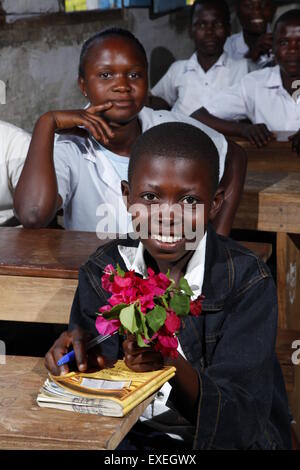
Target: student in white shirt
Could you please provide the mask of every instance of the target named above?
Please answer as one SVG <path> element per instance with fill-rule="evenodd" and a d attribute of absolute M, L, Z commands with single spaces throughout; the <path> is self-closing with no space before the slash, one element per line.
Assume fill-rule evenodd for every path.
<path fill-rule="evenodd" d="M 29 134 L 13 125 L 4 121 L 0 121 L 0 226 L 14 226 L 18 225 L 18 220 L 14 217 L 13 208 L 13 194 L 23 167 L 29 146 L 31 137 Z"/>
<path fill-rule="evenodd" d="M 133 35 L 127 31 L 113 28 L 99 33 L 91 38 L 84 44 L 81 54 L 79 73 L 79 87 L 91 104 L 88 108 L 74 111 L 51 111 L 41 116 L 35 127 L 32 141 L 15 196 L 15 208 L 24 226 L 37 228 L 47 225 L 59 207 L 64 206 L 65 228 L 101 232 L 125 233 L 129 230 L 127 212 L 122 199 L 120 184 L 129 161 L 132 145 L 140 134 L 151 127 L 166 121 L 188 121 L 196 126 L 200 124 L 184 116 L 164 111 L 155 111 L 144 107 L 148 95 L 147 61 L 146 54 L 143 47 Z M 226 170 L 223 178 L 226 203 L 221 218 L 216 222 L 219 233 L 229 233 L 242 188 L 245 169 L 245 159 L 236 157 L 232 164 L 234 152 L 229 151 L 226 161 Z M 219 152 L 222 179 L 227 149 L 227 142 L 223 136 L 201 124 L 201 128 L 213 139 Z M 54 145 L 54 131 L 68 129 L 77 127 L 76 131 L 59 137 Z M 102 222 L 109 219 L 112 223 L 107 227 L 103 227 Z M 123 159 L 125 163 L 121 166 L 119 161 Z"/>
<path fill-rule="evenodd" d="M 235 59 L 248 58 L 248 64 L 250 72 L 264 67 L 269 65 L 273 62 L 274 58 L 271 52 L 272 48 L 272 44 L 271 23 L 276 9 L 273 0 L 237 0 L 236 12 L 242 28 L 241 32 L 231 35 L 227 40 L 224 47 L 229 56 Z"/>
<path fill-rule="evenodd" d="M 248 72 L 248 64 L 246 59 L 234 60 L 223 50 L 225 41 L 230 33 L 230 13 L 226 0 L 198 0 L 192 5 L 191 20 L 191 36 L 195 43 L 196 52 L 187 60 L 181 60 L 174 62 L 166 73 L 151 91 L 152 95 L 164 99 L 174 111 L 189 115 L 201 106 L 206 106 L 218 91 L 239 82 Z"/>
<path fill-rule="evenodd" d="M 236 85 L 225 91 L 219 93 L 206 109 L 202 108 L 193 115 L 201 121 L 213 127 L 226 135 L 244 136 L 259 147 L 267 144 L 274 136 L 273 131 L 293 131 L 294 133 L 290 138 L 293 150 L 300 154 L 300 94 L 297 90 L 300 83 L 300 10 L 291 10 L 280 17 L 275 25 L 273 49 L 278 65 L 258 71 L 252 73 L 243 78 L 240 85 Z M 236 122 L 245 118 L 251 119 L 252 124 Z"/>

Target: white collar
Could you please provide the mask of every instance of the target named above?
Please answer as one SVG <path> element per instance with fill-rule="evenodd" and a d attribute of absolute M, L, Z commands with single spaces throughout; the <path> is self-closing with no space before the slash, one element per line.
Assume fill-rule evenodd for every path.
<path fill-rule="evenodd" d="M 204 72 L 202 67 L 201 66 L 198 61 L 197 54 L 195 51 L 194 53 L 187 62 L 186 64 L 185 71 L 195 71 L 199 68 Z M 215 67 L 225 66 L 227 60 L 228 54 L 224 51 L 218 59 L 209 70 L 210 70 Z"/>
<path fill-rule="evenodd" d="M 197 248 L 194 253 L 187 266 L 185 277 L 194 293 L 193 299 L 201 295 L 204 276 L 206 246 L 207 236 L 207 231 L 199 243 Z M 127 269 L 129 270 L 133 270 L 144 277 L 147 277 L 147 269 L 144 258 L 144 246 L 140 241 L 138 247 L 131 247 L 118 245 L 118 249 L 120 254 L 123 259 Z"/>

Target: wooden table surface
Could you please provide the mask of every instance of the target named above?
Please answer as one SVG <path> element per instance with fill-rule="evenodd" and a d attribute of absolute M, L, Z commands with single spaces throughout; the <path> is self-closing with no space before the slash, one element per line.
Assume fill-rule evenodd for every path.
<path fill-rule="evenodd" d="M 35 277 L 45 277 L 71 279 L 77 279 L 78 275 L 78 268 L 87 261 L 88 257 L 101 245 L 107 241 L 99 239 L 95 233 L 87 232 L 59 230 L 55 229 L 38 229 L 40 230 L 17 228 L 3 228 L 0 228 L 0 274 L 25 275 Z"/>
<path fill-rule="evenodd" d="M 38 358 L 6 356 L 6 364 L 0 365 L 0 449 L 65 450 L 84 450 L 115 449 L 126 435 L 153 398 L 153 395 L 139 405 L 126 416 L 122 418 L 116 418 L 43 408 L 39 407 L 36 402 L 37 394 L 47 375 L 44 365 L 44 359 Z"/>
<path fill-rule="evenodd" d="M 239 138 L 234 139 L 236 143 L 243 147 L 247 154 L 248 158 L 248 170 L 252 171 L 267 172 L 300 172 L 300 159 L 294 151 L 293 153 L 291 143 L 287 139 L 289 133 L 281 133 L 280 138 L 282 138 L 282 134 L 285 141 L 279 141 L 275 140 L 270 142 L 267 146 L 258 148 L 247 140 Z"/>

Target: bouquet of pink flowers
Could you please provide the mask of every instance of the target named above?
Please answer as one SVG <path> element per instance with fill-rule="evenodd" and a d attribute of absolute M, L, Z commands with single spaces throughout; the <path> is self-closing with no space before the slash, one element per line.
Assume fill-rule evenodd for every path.
<path fill-rule="evenodd" d="M 203 296 L 199 296 L 196 300 L 192 301 L 193 292 L 184 277 L 180 278 L 179 287 L 175 287 L 173 280 L 163 273 L 155 274 L 153 270 L 148 267 L 148 278 L 143 279 L 133 271 L 124 272 L 119 266 L 115 269 L 112 265 L 107 265 L 101 280 L 103 289 L 112 294 L 108 300 L 108 304 L 99 309 L 99 315 L 96 320 L 96 328 L 101 335 L 112 334 L 117 330 L 121 336 L 129 332 L 136 336 L 137 344 L 141 347 L 148 347 L 152 343 L 155 349 L 163 355 L 175 358 L 178 354 L 177 350 L 178 344 L 177 335 L 181 325 L 181 318 L 188 315 L 197 316 L 201 314 Z"/>

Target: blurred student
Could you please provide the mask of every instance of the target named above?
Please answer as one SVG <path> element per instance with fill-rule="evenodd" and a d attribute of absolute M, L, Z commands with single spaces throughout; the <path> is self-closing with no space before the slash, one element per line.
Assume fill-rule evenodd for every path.
<path fill-rule="evenodd" d="M 253 71 L 272 64 L 274 58 L 271 52 L 272 48 L 272 42 L 271 23 L 273 19 L 276 8 L 273 0 L 236 0 L 236 12 L 242 28 L 242 31 L 229 37 L 225 43 L 224 50 L 234 59 L 248 58 L 249 71 Z"/>
<path fill-rule="evenodd" d="M 229 146 L 222 135 L 190 118 L 183 115 L 166 111 L 155 111 L 145 106 L 148 94 L 148 67 L 146 53 L 142 45 L 129 31 L 113 28 L 101 32 L 92 37 L 84 44 L 81 52 L 78 83 L 83 94 L 91 104 L 85 109 L 65 111 L 50 111 L 41 116 L 34 129 L 32 141 L 15 196 L 15 209 L 25 227 L 44 227 L 54 216 L 58 208 L 63 207 L 65 229 L 117 233 L 127 233 L 130 228 L 130 219 L 121 195 L 120 182 L 127 179 L 128 165 L 132 147 L 137 137 L 148 129 L 163 122 L 178 121 L 185 121 L 201 128 L 212 138 L 219 152 L 220 164 L 220 178 L 225 189 L 225 204 L 216 226 L 219 233 L 224 234 L 229 233 L 242 189 L 245 170 L 245 160 L 242 153 L 233 161 L 237 149 Z M 59 136 L 55 143 L 55 131 L 72 128 L 72 130 Z"/>
<path fill-rule="evenodd" d="M 224 44 L 230 33 L 230 13 L 229 8 L 225 0 L 196 0 L 192 7 L 190 33 L 195 45 L 196 52 L 187 60 L 179 60 L 173 63 L 167 72 L 151 91 L 151 94 L 166 101 L 173 111 L 189 115 L 201 106 L 206 106 L 218 91 L 239 82 L 248 72 L 248 64 L 246 59 L 233 60 L 224 50 Z"/>
<path fill-rule="evenodd" d="M 4 121 L 0 121 L 0 226 L 15 226 L 19 224 L 13 212 L 13 198 L 15 189 L 25 161 L 31 138 L 29 134 L 13 125 Z"/>
<path fill-rule="evenodd" d="M 195 117 L 226 135 L 245 137 L 251 142 L 259 147 L 266 145 L 274 136 L 274 131 L 291 131 L 295 133 L 289 137 L 294 151 L 300 155 L 300 34 L 300 10 L 290 10 L 278 19 L 274 27 L 273 49 L 278 65 L 251 73 L 242 79 L 241 83 L 219 93 L 206 109 L 204 108 L 194 113 Z M 250 119 L 251 124 L 238 121 L 246 118 Z"/>

